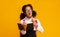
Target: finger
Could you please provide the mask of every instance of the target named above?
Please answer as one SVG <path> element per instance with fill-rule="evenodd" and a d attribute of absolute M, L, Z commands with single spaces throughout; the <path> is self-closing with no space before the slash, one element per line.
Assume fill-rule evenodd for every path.
<path fill-rule="evenodd" d="M 36 19 L 35 21 L 37 23 L 38 23 Z"/>
<path fill-rule="evenodd" d="M 26 20 L 23 20 L 23 24 L 25 21 Z"/>
<path fill-rule="evenodd" d="M 23 25 L 27 25 L 26 21 L 24 19 L 23 21 Z"/>
<path fill-rule="evenodd" d="M 34 22 L 34 18 L 32 18 L 32 22 Z"/>

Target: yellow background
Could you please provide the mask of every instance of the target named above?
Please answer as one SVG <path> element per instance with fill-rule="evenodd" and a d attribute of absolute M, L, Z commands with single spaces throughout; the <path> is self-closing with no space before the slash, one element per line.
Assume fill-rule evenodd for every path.
<path fill-rule="evenodd" d="M 41 33 L 37 31 L 37 37 L 60 37 L 60 0 L 0 0 L 0 37 L 19 37 L 20 35 L 19 36 L 19 31 L 17 23 L 19 20 L 19 16 L 22 11 L 23 10 L 21 10 L 23 5 L 26 4 L 32 4 L 32 5 L 34 9 L 37 13 L 37 18 L 40 20 L 43 27 L 45 31 L 43 32 L 45 33 Z"/>

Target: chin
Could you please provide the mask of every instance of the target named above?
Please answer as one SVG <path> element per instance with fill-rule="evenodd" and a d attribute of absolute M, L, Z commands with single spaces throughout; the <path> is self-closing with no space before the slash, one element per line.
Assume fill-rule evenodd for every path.
<path fill-rule="evenodd" d="M 30 19 L 32 16 L 29 16 Z"/>

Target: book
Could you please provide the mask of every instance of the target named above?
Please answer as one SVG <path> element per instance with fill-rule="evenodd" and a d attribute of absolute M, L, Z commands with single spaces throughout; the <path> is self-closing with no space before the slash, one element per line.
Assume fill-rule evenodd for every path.
<path fill-rule="evenodd" d="M 34 26 L 33 28 L 33 23 L 29 23 L 28 25 L 27 23 L 27 27 L 26 31 L 33 30 Z M 18 23 L 18 27 L 21 31 L 23 29 L 22 25 Z"/>

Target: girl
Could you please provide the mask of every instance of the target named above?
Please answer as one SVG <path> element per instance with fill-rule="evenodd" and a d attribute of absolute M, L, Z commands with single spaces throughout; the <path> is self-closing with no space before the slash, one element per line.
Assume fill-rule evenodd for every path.
<path fill-rule="evenodd" d="M 19 23 L 22 27 L 23 28 L 19 30 L 21 30 L 20 33 L 20 37 L 36 37 L 36 30 L 40 31 L 41 32 L 45 31 L 44 30 L 41 25 L 38 19 L 35 18 L 36 14 L 36 13 L 33 9 L 31 5 L 32 4 L 26 4 L 28 5 L 24 5 L 22 8 L 23 13 L 21 13 L 20 18 L 21 21 Z"/>

